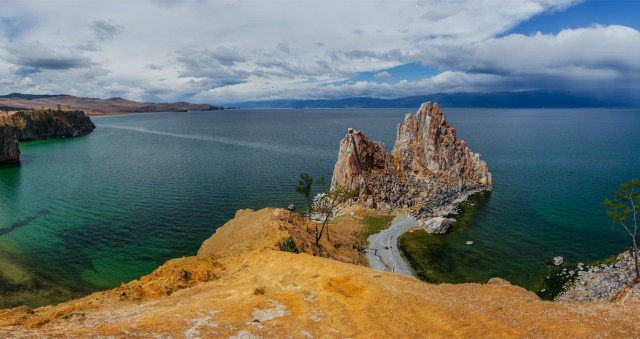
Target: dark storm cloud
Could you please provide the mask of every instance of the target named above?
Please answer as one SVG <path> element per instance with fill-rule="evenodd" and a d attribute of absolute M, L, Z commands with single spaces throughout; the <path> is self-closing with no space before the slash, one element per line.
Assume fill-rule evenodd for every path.
<path fill-rule="evenodd" d="M 9 55 L 6 61 L 15 65 L 30 68 L 37 70 L 45 69 L 60 70 L 78 68 L 89 68 L 92 64 L 91 59 L 71 51 L 65 52 L 58 52 L 40 43 L 14 45 L 8 49 Z"/>

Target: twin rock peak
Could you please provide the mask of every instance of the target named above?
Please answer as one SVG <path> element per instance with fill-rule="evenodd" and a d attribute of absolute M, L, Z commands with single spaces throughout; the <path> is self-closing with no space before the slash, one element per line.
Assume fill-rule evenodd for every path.
<path fill-rule="evenodd" d="M 437 105 L 423 104 L 416 114 L 407 114 L 402 124 L 397 126 L 397 138 L 390 154 L 383 143 L 370 141 L 363 132 L 349 129 L 345 138 L 341 140 L 338 158 L 333 171 L 332 188 L 343 186 L 353 189 L 361 185 L 363 190 L 361 198 L 367 207 L 393 209 L 404 208 L 413 216 L 423 219 L 440 214 L 440 210 L 474 193 L 492 189 L 491 173 L 479 154 L 471 151 L 462 140 L 456 139 L 456 130 L 446 122 L 446 118 Z"/>

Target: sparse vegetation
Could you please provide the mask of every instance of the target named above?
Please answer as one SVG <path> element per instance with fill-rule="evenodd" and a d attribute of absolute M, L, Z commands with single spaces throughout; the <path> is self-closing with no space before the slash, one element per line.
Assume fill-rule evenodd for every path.
<path fill-rule="evenodd" d="M 390 226 L 394 216 L 388 215 L 378 217 L 369 215 L 366 215 L 361 222 L 366 226 L 364 230 L 359 234 L 358 239 L 363 245 L 368 246 L 369 244 L 367 239 L 370 235 L 378 233 L 383 230 L 388 228 Z"/>
<path fill-rule="evenodd" d="M 604 204 L 609 209 L 605 212 L 614 224 L 620 224 L 631 237 L 633 245 L 633 253 L 635 265 L 635 277 L 633 283 L 640 283 L 640 271 L 638 259 L 638 249 L 636 239 L 638 226 L 637 217 L 638 209 L 640 205 L 640 196 L 637 189 L 640 184 L 639 180 L 635 179 L 617 186 L 618 190 L 613 190 L 614 200 L 605 199 Z M 627 221 L 628 216 L 632 216 L 632 221 Z"/>
<path fill-rule="evenodd" d="M 313 178 L 306 173 L 301 173 L 301 178 L 298 183 L 298 185 L 295 189 L 298 193 L 302 194 L 306 197 L 307 201 L 307 206 L 306 211 L 309 221 L 311 221 L 312 206 L 310 194 L 311 192 L 311 188 L 314 182 Z M 307 226 L 307 232 L 308 230 L 308 224 Z"/>
<path fill-rule="evenodd" d="M 70 313 L 70 314 L 63 316 L 62 319 L 66 319 L 70 318 L 74 316 L 80 316 L 84 317 L 87 315 L 84 313 Z"/>
<path fill-rule="evenodd" d="M 349 200 L 357 197 L 360 193 L 360 187 L 353 190 L 351 190 L 343 186 L 339 186 L 330 191 L 325 188 L 325 203 L 317 209 L 323 216 L 323 220 L 322 227 L 318 233 L 316 225 L 315 245 L 319 248 L 319 242 L 326 227 L 327 234 L 326 232 L 328 242 L 330 240 L 329 235 L 329 230 L 328 225 L 329 219 L 332 215 L 337 207 Z M 324 180 L 324 176 L 319 180 L 323 187 L 325 187 Z"/>
<path fill-rule="evenodd" d="M 293 238 L 290 235 L 290 237 L 282 241 L 280 245 L 280 248 L 282 251 L 294 253 L 299 253 L 299 251 Z"/>

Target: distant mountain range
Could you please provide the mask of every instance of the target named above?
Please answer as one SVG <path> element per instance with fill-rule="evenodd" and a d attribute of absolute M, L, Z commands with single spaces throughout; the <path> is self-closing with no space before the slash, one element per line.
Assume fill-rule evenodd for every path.
<path fill-rule="evenodd" d="M 226 105 L 241 108 L 416 108 L 426 101 L 437 102 L 441 107 L 482 108 L 566 108 L 589 107 L 640 107 L 640 101 L 623 98 L 619 100 L 599 99 L 588 95 L 554 91 L 532 91 L 510 92 L 504 92 L 480 93 L 439 93 L 427 95 L 413 96 L 391 99 L 383 99 L 362 97 L 327 100 L 288 100 L 256 101 L 233 103 Z"/>
<path fill-rule="evenodd" d="M 65 109 L 81 110 L 91 115 L 119 114 L 128 113 L 165 112 L 202 111 L 211 110 L 218 110 L 224 108 L 205 104 L 192 104 L 184 102 L 168 103 L 144 103 L 118 98 L 105 99 L 76 97 L 68 95 L 38 95 L 15 93 L 0 96 L 0 109 L 12 111 L 18 110 L 48 108 L 56 109 L 59 105 Z"/>

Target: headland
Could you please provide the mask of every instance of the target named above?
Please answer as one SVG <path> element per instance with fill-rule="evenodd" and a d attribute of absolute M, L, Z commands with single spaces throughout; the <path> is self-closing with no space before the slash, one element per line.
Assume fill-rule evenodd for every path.
<path fill-rule="evenodd" d="M 2 116 L 0 123 L 0 164 L 5 164 L 19 162 L 20 151 L 18 142 L 57 138 L 74 137 L 92 132 L 96 128 L 91 120 L 83 111 L 73 110 L 63 110 L 45 109 L 41 110 L 20 111 Z"/>

